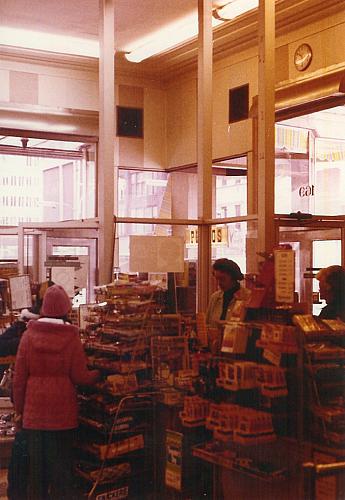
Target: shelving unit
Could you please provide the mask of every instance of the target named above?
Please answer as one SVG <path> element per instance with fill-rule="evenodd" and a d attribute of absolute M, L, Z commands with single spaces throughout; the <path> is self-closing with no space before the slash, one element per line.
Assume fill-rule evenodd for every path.
<path fill-rule="evenodd" d="M 299 327 L 303 337 L 304 357 L 304 372 L 306 395 L 304 403 L 305 415 L 305 429 L 307 438 L 312 442 L 322 444 L 329 448 L 342 449 L 345 456 L 345 387 L 344 383 L 345 377 L 345 324 L 340 321 L 326 321 L 307 315 L 300 315 L 295 317 L 295 322 Z"/>
<path fill-rule="evenodd" d="M 104 380 L 91 388 L 83 388 L 79 393 L 80 411 L 80 426 L 78 446 L 78 457 L 75 468 L 80 488 L 92 498 L 125 495 L 120 498 L 133 497 L 139 493 L 143 496 L 152 491 L 155 479 L 154 438 L 155 404 L 151 378 L 150 340 L 152 333 L 149 322 L 151 316 L 163 307 L 155 301 L 156 288 L 149 285 L 126 284 L 112 285 L 95 290 L 99 306 L 90 306 L 90 314 L 85 316 L 84 346 L 88 357 L 89 367 L 101 370 Z M 86 320 L 97 319 L 96 327 Z"/>
<path fill-rule="evenodd" d="M 292 487 L 293 478 L 297 473 L 297 465 L 301 460 L 301 450 L 298 443 L 300 430 L 298 425 L 299 395 L 296 390 L 298 371 L 298 349 L 296 328 L 290 325 L 277 324 L 266 322 L 228 322 L 223 337 L 223 349 L 218 356 L 210 358 L 208 363 L 209 371 L 205 375 L 211 385 L 201 396 L 202 411 L 189 407 L 195 403 L 187 398 L 184 409 L 181 413 L 183 425 L 191 426 L 193 422 L 191 415 L 195 415 L 195 425 L 201 427 L 212 433 L 212 438 L 194 447 L 192 452 L 193 456 L 213 465 L 213 476 L 221 474 L 218 468 L 268 483 L 278 483 L 284 481 Z M 205 398 L 209 403 L 208 416 L 202 421 L 199 416 L 205 412 Z M 219 483 L 219 476 L 213 482 L 213 498 L 217 498 L 218 493 L 215 485 Z M 298 488 L 300 483 L 295 481 L 294 489 Z M 199 404 L 196 397 L 195 406 Z"/>

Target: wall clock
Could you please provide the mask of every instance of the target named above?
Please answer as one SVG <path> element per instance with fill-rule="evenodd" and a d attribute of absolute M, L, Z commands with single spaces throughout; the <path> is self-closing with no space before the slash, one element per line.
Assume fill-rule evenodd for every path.
<path fill-rule="evenodd" d="M 303 43 L 296 50 L 294 54 L 294 62 L 295 68 L 299 71 L 303 71 L 307 69 L 311 63 L 313 55 L 310 45 Z"/>

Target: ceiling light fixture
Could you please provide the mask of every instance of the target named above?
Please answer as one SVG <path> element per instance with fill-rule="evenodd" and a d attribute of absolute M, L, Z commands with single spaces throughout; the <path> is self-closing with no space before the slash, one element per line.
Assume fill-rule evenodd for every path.
<path fill-rule="evenodd" d="M 63 54 L 77 55 L 81 56 L 99 58 L 99 44 L 98 40 L 89 39 L 42 32 L 6 27 L 0 27 L 0 45 L 16 47 Z"/>
<path fill-rule="evenodd" d="M 176 47 L 187 41 L 196 37 L 198 33 L 198 17 L 197 10 L 191 14 L 182 18 L 175 22 L 167 25 L 146 37 L 133 43 L 133 44 L 125 49 L 125 56 L 128 61 L 138 63 L 154 55 Z M 212 18 L 212 25 L 217 26 L 223 22 Z"/>
<path fill-rule="evenodd" d="M 213 17 L 218 20 L 223 22 L 226 21 L 231 20 L 235 18 L 242 14 L 258 7 L 259 1 L 257 0 L 234 0 L 229 2 L 224 5 L 213 10 Z"/>
<path fill-rule="evenodd" d="M 190 15 L 183 18 L 176 22 L 166 26 L 147 37 L 136 42 L 130 46 L 125 48 L 125 56 L 128 61 L 138 63 L 152 56 L 176 47 L 194 38 L 198 35 L 198 15 L 196 11 Z M 258 6 L 258 0 L 235 0 L 213 10 L 212 22 L 212 26 L 215 27 L 246 12 L 255 8 Z"/>

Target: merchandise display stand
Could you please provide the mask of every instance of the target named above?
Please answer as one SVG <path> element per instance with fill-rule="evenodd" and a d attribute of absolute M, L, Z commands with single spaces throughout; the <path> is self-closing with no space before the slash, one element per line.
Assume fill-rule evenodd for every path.
<path fill-rule="evenodd" d="M 194 414 L 196 424 L 204 425 L 205 429 L 212 433 L 212 439 L 194 447 L 192 455 L 212 465 L 213 475 L 213 498 L 219 498 L 219 491 L 224 475 L 228 477 L 228 488 L 236 487 L 242 498 L 251 498 L 247 484 L 252 484 L 251 478 L 257 482 L 262 495 L 266 498 L 284 484 L 289 494 L 297 496 L 301 481 L 298 475 L 298 465 L 301 461 L 302 452 L 299 446 L 299 410 L 300 394 L 296 391 L 299 365 L 299 352 L 297 342 L 296 328 L 290 324 L 285 324 L 262 321 L 258 322 L 238 322 L 226 323 L 223 334 L 222 349 L 218 356 L 210 358 L 205 372 L 205 385 L 199 400 L 190 401 L 187 396 L 181 417 L 183 425 L 190 425 Z M 205 416 L 205 401 L 209 402 L 208 415 Z M 197 421 L 201 414 L 205 422 Z"/>
<path fill-rule="evenodd" d="M 304 354 L 304 432 L 308 459 L 316 463 L 333 463 L 345 460 L 345 339 L 345 323 L 339 320 L 325 320 L 309 315 L 296 315 L 293 320 L 298 327 L 301 335 Z M 334 500 L 345 497 L 345 480 L 344 475 L 319 478 L 316 483 L 316 497 L 322 499 Z"/>
<path fill-rule="evenodd" d="M 153 491 L 156 472 L 154 455 L 155 445 L 155 395 L 151 381 L 150 334 L 149 320 L 151 315 L 162 307 L 155 300 L 156 287 L 131 283 L 100 287 L 97 291 L 98 305 L 90 305 L 90 311 L 85 314 L 84 346 L 88 357 L 89 367 L 100 369 L 104 380 L 92 388 L 84 388 L 79 394 L 80 408 L 80 427 L 78 445 L 78 457 L 75 468 L 76 476 L 84 483 L 78 486 L 91 498 L 125 498 Z"/>

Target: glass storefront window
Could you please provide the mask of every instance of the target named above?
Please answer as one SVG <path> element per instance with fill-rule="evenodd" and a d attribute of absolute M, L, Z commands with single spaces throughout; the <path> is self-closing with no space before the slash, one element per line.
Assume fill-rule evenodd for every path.
<path fill-rule="evenodd" d="M 276 124 L 276 140 L 275 149 L 276 153 L 275 172 L 275 213 L 310 212 L 309 202 L 310 204 L 310 196 L 301 196 L 301 189 L 305 189 L 309 184 L 310 177 L 308 149 L 309 151 L 309 133 L 307 129 L 286 125 Z"/>
<path fill-rule="evenodd" d="M 19 143 L 25 140 L 14 137 L 3 137 L 0 142 L 0 204 L 1 210 L 0 225 L 16 225 L 27 222 L 52 222 L 90 218 L 95 216 L 95 146 L 72 142 L 53 141 L 42 139 L 26 139 L 25 146 Z"/>
<path fill-rule="evenodd" d="M 212 169 L 215 180 L 215 205 L 213 208 L 213 217 L 218 218 L 237 217 L 247 215 L 247 156 L 229 159 L 214 164 Z"/>
<path fill-rule="evenodd" d="M 133 217 L 137 218 L 142 217 L 157 217 L 161 208 L 163 199 L 167 189 L 168 181 L 168 174 L 164 172 L 138 171 L 120 169 L 118 177 L 118 216 Z M 151 233 L 151 229 L 146 232 L 143 228 L 143 232 Z"/>
<path fill-rule="evenodd" d="M 345 203 L 343 194 L 345 186 L 345 105 L 328 109 L 289 119 L 276 124 L 276 141 L 275 145 L 276 153 L 275 186 L 275 213 L 289 213 L 299 211 L 316 215 L 345 215 Z"/>
<path fill-rule="evenodd" d="M 194 167 L 181 171 L 174 172 L 154 171 L 139 171 L 119 169 L 118 180 L 118 216 L 122 217 L 143 218 L 195 218 L 197 213 L 197 181 L 196 170 Z M 141 228 L 143 234 L 151 233 L 152 228 Z"/>
<path fill-rule="evenodd" d="M 143 269 L 141 275 L 145 276 L 145 279 L 155 282 L 161 280 L 161 284 L 167 287 L 170 302 L 176 302 L 178 311 L 189 313 L 195 313 L 196 307 L 196 287 L 197 265 L 197 252 L 198 248 L 196 227 L 180 225 L 160 225 L 156 224 L 152 236 L 180 236 L 184 242 L 184 268 L 183 272 L 173 273 L 162 273 L 161 271 L 147 273 L 147 270 Z M 116 271 L 122 273 L 130 273 L 130 236 L 143 236 L 142 232 L 138 230 L 138 225 L 133 223 L 120 223 L 116 225 L 116 232 L 119 236 L 116 239 L 114 262 Z M 151 226 L 148 224 L 143 224 L 140 226 Z M 164 263 L 164 254 L 162 258 Z"/>
<path fill-rule="evenodd" d="M 216 240 L 212 242 L 212 261 L 221 258 L 227 258 L 235 261 L 239 266 L 243 273 L 250 273 L 256 271 L 256 267 L 257 231 L 257 221 L 245 221 L 243 222 L 234 222 L 222 225 L 216 225 L 211 228 L 217 232 L 212 239 Z M 217 236 L 221 230 L 222 234 L 222 241 L 217 241 Z"/>
<path fill-rule="evenodd" d="M 18 237 L 14 235 L 1 235 L 0 238 L 0 260 L 15 260 L 15 262 L 18 258 Z"/>
<path fill-rule="evenodd" d="M 344 196 L 345 180 L 345 140 L 328 139 L 320 138 L 315 138 L 315 170 L 314 175 L 315 177 L 313 198 L 314 204 L 314 214 L 332 215 L 345 214 L 345 200 Z"/>

